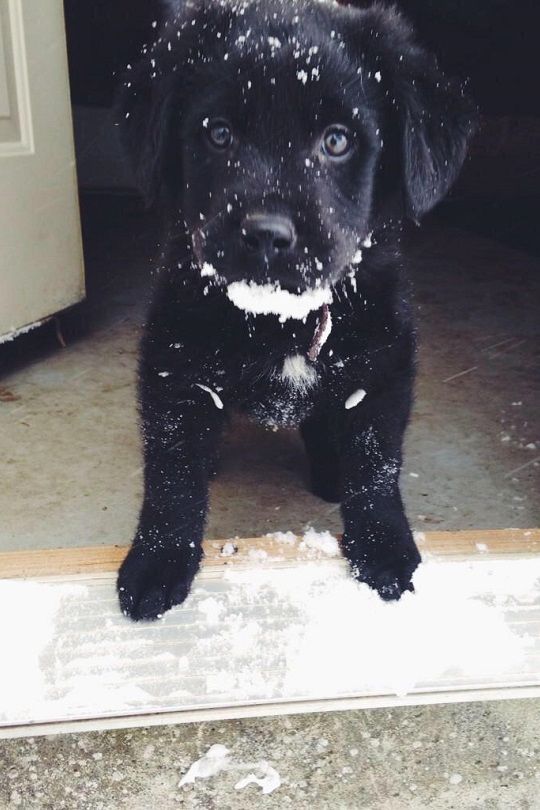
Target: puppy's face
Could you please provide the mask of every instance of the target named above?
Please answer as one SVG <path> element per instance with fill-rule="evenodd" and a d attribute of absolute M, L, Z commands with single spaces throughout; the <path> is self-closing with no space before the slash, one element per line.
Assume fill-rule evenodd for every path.
<path fill-rule="evenodd" d="M 219 0 L 180 5 L 163 26 L 160 37 L 129 81 L 125 101 L 127 135 L 145 184 L 158 194 L 165 190 L 174 228 L 186 233 L 200 272 L 220 285 L 245 280 L 298 292 L 334 284 L 359 261 L 363 242 L 389 212 L 417 219 L 443 196 L 460 168 L 471 127 L 471 109 L 457 90 L 447 83 L 427 54 L 415 45 L 409 28 L 397 14 L 378 5 L 361 10 L 319 0 L 251 0 L 240 4 Z"/>
<path fill-rule="evenodd" d="M 376 101 L 378 87 L 375 78 L 364 77 L 373 102 L 356 103 L 356 94 L 344 92 L 343 84 L 358 82 L 356 68 L 344 62 L 337 83 L 333 56 L 322 45 L 302 44 L 299 35 L 295 43 L 276 44 L 278 38 L 259 37 L 252 31 L 250 44 L 237 49 L 231 80 L 207 84 L 203 80 L 182 118 L 179 134 L 183 181 L 178 200 L 200 267 L 227 282 L 243 279 L 275 283 L 294 292 L 335 281 L 358 258 L 360 245 L 369 232 L 375 179 L 381 150 L 382 136 Z"/>

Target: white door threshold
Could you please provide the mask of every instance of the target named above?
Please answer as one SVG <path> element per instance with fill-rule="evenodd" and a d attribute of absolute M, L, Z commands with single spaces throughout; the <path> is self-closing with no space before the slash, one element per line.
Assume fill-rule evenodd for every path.
<path fill-rule="evenodd" d="M 62 552 L 61 574 L 52 575 L 49 555 L 40 574 L 37 552 L 20 552 L 21 566 L 32 569 L 34 575 L 16 578 L 15 555 L 0 555 L 0 601 L 3 619 L 0 631 L 0 737 L 7 737 L 306 712 L 540 696 L 540 532 L 509 532 L 439 533 L 422 539 L 425 561 L 415 578 L 416 594 L 405 594 L 400 603 L 383 603 L 372 591 L 353 582 L 342 559 L 267 538 L 235 541 L 240 549 L 233 558 L 220 557 L 221 544 L 207 543 L 207 560 L 186 603 L 153 623 L 133 623 L 118 612 L 114 573 L 110 570 L 86 570 L 79 555 Z M 120 556 L 126 549 L 101 550 L 101 565 Z"/>

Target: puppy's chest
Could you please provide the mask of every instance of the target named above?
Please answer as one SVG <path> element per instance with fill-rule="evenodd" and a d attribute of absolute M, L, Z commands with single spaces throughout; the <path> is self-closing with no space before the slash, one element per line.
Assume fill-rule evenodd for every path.
<path fill-rule="evenodd" d="M 291 427 L 296 426 L 305 419 L 311 410 L 321 381 L 321 370 L 316 363 L 310 362 L 305 355 L 296 352 L 287 355 L 265 370 L 253 384 L 244 402 L 244 411 L 256 421 L 270 427 Z"/>

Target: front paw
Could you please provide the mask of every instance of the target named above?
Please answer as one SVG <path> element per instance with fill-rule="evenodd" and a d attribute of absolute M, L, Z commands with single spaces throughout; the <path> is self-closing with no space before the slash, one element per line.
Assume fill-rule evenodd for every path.
<path fill-rule="evenodd" d="M 381 598 L 386 601 L 399 600 L 405 591 L 414 591 L 411 577 L 421 561 L 421 557 L 412 538 L 400 545 L 391 547 L 386 551 L 379 548 L 377 555 L 367 554 L 365 548 L 356 548 L 355 544 L 350 545 L 344 537 L 344 548 L 351 567 L 351 572 L 356 579 L 369 585 L 372 589 L 376 590 Z"/>
<path fill-rule="evenodd" d="M 132 547 L 120 568 L 117 581 L 117 588 L 121 610 L 127 616 L 135 620 L 154 620 L 160 617 L 173 606 L 182 603 L 187 597 L 194 577 L 198 569 L 202 553 L 199 547 L 153 549 L 141 544 Z"/>

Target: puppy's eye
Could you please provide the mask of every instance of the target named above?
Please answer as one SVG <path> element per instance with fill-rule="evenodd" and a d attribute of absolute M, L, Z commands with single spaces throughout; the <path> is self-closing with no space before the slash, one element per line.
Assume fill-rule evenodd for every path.
<path fill-rule="evenodd" d="M 220 120 L 214 120 L 209 123 L 207 127 L 207 135 L 210 142 L 217 149 L 223 150 L 229 147 L 232 141 L 232 131 L 230 126 L 226 121 Z"/>
<path fill-rule="evenodd" d="M 340 158 L 345 156 L 352 149 L 352 134 L 345 127 L 339 126 L 332 126 L 326 130 L 322 141 L 321 148 L 324 154 L 330 158 Z"/>

